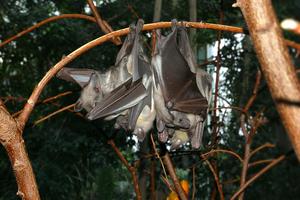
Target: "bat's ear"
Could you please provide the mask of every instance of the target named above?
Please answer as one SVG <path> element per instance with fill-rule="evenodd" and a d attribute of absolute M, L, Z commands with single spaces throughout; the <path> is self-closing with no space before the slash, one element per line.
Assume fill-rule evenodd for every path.
<path fill-rule="evenodd" d="M 101 86 L 99 80 L 99 79 L 96 73 L 92 73 L 90 77 L 90 79 L 87 85 L 88 87 L 92 87 L 92 89 L 93 89 L 95 93 L 100 93 L 101 91 Z"/>
<path fill-rule="evenodd" d="M 81 100 L 82 99 L 78 99 L 76 103 L 75 102 L 74 111 L 76 112 L 80 112 L 83 108 L 83 104 Z"/>

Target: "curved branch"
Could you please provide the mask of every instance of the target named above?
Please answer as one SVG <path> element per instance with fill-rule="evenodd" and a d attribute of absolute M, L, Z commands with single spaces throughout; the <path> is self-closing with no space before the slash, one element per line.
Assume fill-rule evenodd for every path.
<path fill-rule="evenodd" d="M 80 55 L 96 46 L 101 44 L 115 37 L 121 36 L 129 33 L 129 28 L 124 28 L 107 34 L 100 37 L 87 43 L 69 54 L 69 55 L 65 57 L 50 69 L 38 84 L 32 93 L 30 97 L 24 107 L 23 112 L 19 115 L 18 120 L 20 128 L 23 129 L 25 124 L 27 121 L 43 89 L 56 73 L 66 65 L 76 58 L 80 56 Z M 220 30 L 232 32 L 237 33 L 243 33 L 243 29 L 238 27 L 214 24 L 199 22 L 181 22 L 178 24 L 187 27 L 194 28 Z M 171 22 L 158 22 L 156 23 L 145 24 L 143 28 L 144 31 L 148 31 L 153 29 L 166 28 L 171 27 Z"/>
<path fill-rule="evenodd" d="M 54 16 L 46 19 L 24 30 L 13 36 L 8 39 L 7 39 L 1 43 L 0 44 L 0 48 L 5 45 L 18 38 L 34 30 L 35 29 L 39 28 L 41 26 L 54 21 L 61 19 L 69 18 L 73 18 L 84 19 L 96 23 L 96 21 L 94 17 L 91 17 L 86 15 L 80 14 L 65 14 L 58 16 Z"/>
<path fill-rule="evenodd" d="M 206 153 L 200 155 L 205 157 L 211 154 L 217 153 L 220 152 L 226 153 L 231 155 L 235 157 L 239 160 L 241 161 L 239 162 L 243 162 L 243 159 L 236 153 L 232 151 L 224 149 L 216 149 L 212 150 Z"/>
<path fill-rule="evenodd" d="M 30 97 L 24 107 L 23 112 L 19 115 L 18 120 L 20 128 L 23 129 L 41 93 L 46 84 L 52 79 L 55 74 L 67 64 L 85 52 L 91 49 L 96 46 L 101 44 L 115 37 L 121 36 L 129 33 L 129 28 L 125 28 L 120 30 L 114 31 L 91 41 L 72 52 L 67 56 L 66 56 L 49 70 L 46 74 L 38 84 L 36 88 L 33 91 Z M 183 22 L 178 24 L 188 27 L 197 28 L 202 28 L 218 30 L 222 30 L 234 32 L 239 33 L 237 32 L 242 32 L 242 28 L 240 28 L 229 26 L 213 24 L 193 22 Z M 145 24 L 143 28 L 144 31 L 149 30 L 161 28 L 167 28 L 171 26 L 171 22 L 159 22 L 157 23 Z"/>

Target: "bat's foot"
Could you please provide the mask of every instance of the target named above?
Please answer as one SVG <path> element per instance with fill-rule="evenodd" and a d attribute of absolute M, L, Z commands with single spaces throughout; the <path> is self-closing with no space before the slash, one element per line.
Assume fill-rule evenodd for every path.
<path fill-rule="evenodd" d="M 160 133 L 159 132 L 158 137 L 159 141 L 163 143 L 166 143 L 169 137 L 169 136 L 168 132 L 164 131 Z"/>
<path fill-rule="evenodd" d="M 145 131 L 141 128 L 136 128 L 133 132 L 133 134 L 137 136 L 138 139 L 141 143 L 143 141 L 146 135 Z"/>
<path fill-rule="evenodd" d="M 166 105 L 167 108 L 170 109 L 173 107 L 174 103 L 170 101 L 168 101 Z"/>

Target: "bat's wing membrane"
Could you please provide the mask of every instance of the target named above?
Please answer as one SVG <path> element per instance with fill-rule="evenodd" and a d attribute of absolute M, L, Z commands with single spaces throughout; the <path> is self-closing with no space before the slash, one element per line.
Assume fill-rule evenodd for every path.
<path fill-rule="evenodd" d="M 120 86 L 115 89 L 102 100 L 101 103 L 96 104 L 96 106 L 87 114 L 87 118 L 91 120 L 97 119 L 103 117 L 120 113 L 123 111 L 128 109 L 136 105 L 147 96 L 147 93 L 145 88 L 141 81 L 142 80 L 135 81 L 137 82 L 132 82 L 132 78 Z"/>
<path fill-rule="evenodd" d="M 143 27 L 144 21 L 142 20 L 138 20 L 135 30 L 135 35 L 134 42 L 131 54 L 133 74 L 132 72 L 133 82 L 134 83 L 138 80 L 142 79 L 143 80 L 143 84 L 145 87 L 147 95 L 147 97 L 145 98 L 135 106 L 133 107 L 129 110 L 128 123 L 128 128 L 133 130 L 135 126 L 138 118 L 146 105 L 151 106 L 151 100 L 152 96 L 151 91 L 152 85 L 152 81 L 150 65 L 149 61 L 143 50 L 143 45 L 140 43 L 142 43 L 140 33 Z"/>
<path fill-rule="evenodd" d="M 82 88 L 87 85 L 89 81 L 92 74 L 95 73 L 96 73 L 96 71 L 92 69 L 88 69 L 72 68 L 64 68 L 60 70 L 57 75 L 58 78 L 71 82 L 79 84 Z"/>
<path fill-rule="evenodd" d="M 182 36 L 178 32 L 178 27 L 173 23 L 173 28 L 172 32 L 163 41 L 157 43 L 161 46 L 159 46 L 159 52 L 161 55 L 161 65 L 158 70 L 158 73 L 161 73 L 159 81 L 163 91 L 165 100 L 167 107 L 171 110 L 175 110 L 187 113 L 199 114 L 207 110 L 207 101 L 205 97 L 201 94 L 197 85 L 196 78 L 196 74 L 191 71 L 189 64 L 182 53 L 181 53 L 180 49 L 185 49 L 192 50 L 184 45 L 189 45 L 188 41 L 184 42 L 177 42 L 178 36 Z"/>

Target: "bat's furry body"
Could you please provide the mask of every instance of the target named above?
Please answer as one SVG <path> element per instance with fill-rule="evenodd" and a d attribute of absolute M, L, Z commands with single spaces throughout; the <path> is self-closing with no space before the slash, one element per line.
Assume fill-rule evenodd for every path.
<path fill-rule="evenodd" d="M 193 148 L 199 148 L 201 143 L 205 118 L 206 118 L 208 105 L 210 100 L 212 79 L 206 72 L 196 67 L 196 62 L 191 49 L 185 28 L 176 26 L 176 22 L 173 20 L 172 31 L 167 37 L 161 35 L 159 30 L 157 33 L 157 37 L 155 53 L 152 60 L 154 87 L 154 93 L 155 107 L 157 111 L 157 128 L 161 135 L 158 137 L 165 141 L 166 135 L 172 133 L 171 146 L 173 148 L 177 148 L 182 144 L 187 142 L 186 136 L 188 135 Z M 174 129 L 174 131 L 170 131 L 169 129 Z"/>

